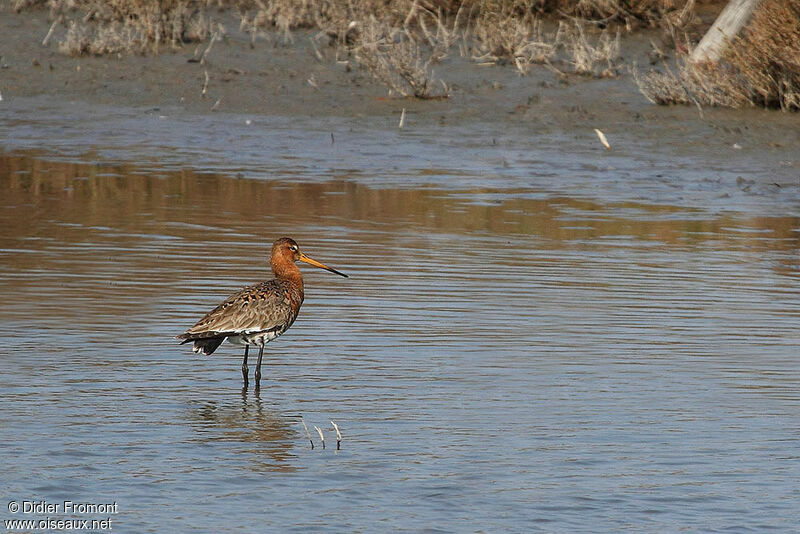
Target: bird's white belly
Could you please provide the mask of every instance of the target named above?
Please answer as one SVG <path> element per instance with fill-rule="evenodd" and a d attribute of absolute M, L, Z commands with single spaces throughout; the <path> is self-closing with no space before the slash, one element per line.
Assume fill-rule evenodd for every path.
<path fill-rule="evenodd" d="M 251 345 L 260 347 L 280 336 L 280 333 L 275 331 L 267 331 L 263 332 L 244 333 L 234 336 L 230 336 L 226 338 L 229 343 L 240 345 Z"/>

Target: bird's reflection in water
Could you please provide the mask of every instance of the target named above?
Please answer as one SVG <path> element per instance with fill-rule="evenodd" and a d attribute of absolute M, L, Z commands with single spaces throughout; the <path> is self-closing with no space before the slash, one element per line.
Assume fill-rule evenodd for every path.
<path fill-rule="evenodd" d="M 249 391 L 246 387 L 241 389 L 241 395 L 235 398 L 207 401 L 195 410 L 193 422 L 198 435 L 198 441 L 225 447 L 235 452 L 251 455 L 246 464 L 247 470 L 282 471 L 293 471 L 297 468 L 290 463 L 295 455 L 290 452 L 298 442 L 300 435 L 295 428 L 298 423 L 297 416 L 280 414 L 275 409 L 264 405 L 258 391 Z"/>

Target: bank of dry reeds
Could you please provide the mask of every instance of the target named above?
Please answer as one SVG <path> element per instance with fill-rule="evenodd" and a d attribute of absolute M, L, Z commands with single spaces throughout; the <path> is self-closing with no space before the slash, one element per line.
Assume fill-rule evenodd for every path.
<path fill-rule="evenodd" d="M 701 106 L 715 106 L 738 107 L 752 105 L 785 110 L 800 110 L 800 4 L 795 0 L 764 0 L 750 23 L 739 36 L 729 43 L 721 60 L 715 64 L 690 62 L 688 55 L 679 59 L 676 68 L 665 72 L 655 72 L 637 76 L 637 82 L 643 94 L 653 102 L 661 104 L 693 104 Z"/>
<path fill-rule="evenodd" d="M 552 54 L 553 42 L 542 37 L 541 17 L 547 15 L 572 23 L 585 23 L 601 28 L 613 21 L 645 20 L 652 24 L 674 23 L 670 15 L 690 12 L 696 0 L 398 0 L 391 2 L 380 0 L 353 0 L 346 2 L 334 0 L 8 0 L 17 11 L 33 7 L 46 7 L 70 29 L 63 41 L 63 51 L 74 54 L 91 54 L 158 51 L 161 45 L 174 45 L 207 37 L 215 9 L 232 8 L 240 13 L 245 27 L 274 27 L 285 34 L 299 28 L 318 29 L 337 36 L 343 35 L 352 24 L 373 19 L 406 31 L 413 30 L 425 38 L 429 46 L 440 47 L 442 42 L 468 33 L 481 44 L 482 52 L 508 59 L 516 58 L 521 62 L 535 63 Z M 449 32 L 441 32 L 441 28 L 450 28 Z"/>
<path fill-rule="evenodd" d="M 327 42 L 337 50 L 336 56 L 363 68 L 395 94 L 420 98 L 447 97 L 447 83 L 435 77 L 435 66 L 453 52 L 482 64 L 510 64 L 524 75 L 539 63 L 559 73 L 603 77 L 620 73 L 620 32 L 633 30 L 637 25 L 664 28 L 674 37 L 695 20 L 695 3 L 715 0 L 397 0 L 389 3 L 384 0 L 111 0 L 7 0 L 15 9 L 50 8 L 56 30 L 53 40 L 63 52 L 74 55 L 120 53 L 154 53 L 186 43 L 208 40 L 210 46 L 225 30 L 216 19 L 220 8 L 238 12 L 242 28 L 256 35 L 266 29 L 275 30 L 289 43 L 296 29 L 316 30 L 315 43 Z M 800 4 L 795 0 L 766 0 L 743 35 L 735 39 L 723 61 L 716 65 L 693 64 L 680 55 L 675 66 L 636 77 L 641 91 L 654 102 L 733 106 L 752 104 L 785 109 L 800 109 Z M 716 0 L 721 8 L 726 0 Z"/>
<path fill-rule="evenodd" d="M 532 14 L 543 14 L 574 18 L 597 24 L 608 24 L 614 22 L 622 22 L 643 21 L 650 25 L 675 24 L 684 25 L 691 16 L 696 0 L 485 0 L 480 2 L 484 11 L 495 11 L 512 10 L 521 15 Z"/>
<path fill-rule="evenodd" d="M 432 64 L 439 59 L 435 46 L 428 48 L 416 38 L 414 33 L 396 28 L 387 22 L 372 18 L 359 24 L 360 40 L 354 48 L 356 60 L 368 70 L 371 75 L 397 94 L 406 97 L 411 96 L 424 99 L 435 98 L 446 98 L 449 92 L 446 83 L 434 78 Z"/>
<path fill-rule="evenodd" d="M 224 0 L 11 0 L 13 8 L 18 11 L 34 7 L 45 7 L 49 9 L 54 20 L 53 30 L 60 23 L 67 28 L 59 42 L 59 47 L 62 52 L 73 55 L 100 55 L 114 53 L 158 53 L 164 45 L 174 47 L 183 43 L 206 39 L 213 29 L 213 19 L 209 14 L 214 7 L 230 7 L 235 3 Z"/>

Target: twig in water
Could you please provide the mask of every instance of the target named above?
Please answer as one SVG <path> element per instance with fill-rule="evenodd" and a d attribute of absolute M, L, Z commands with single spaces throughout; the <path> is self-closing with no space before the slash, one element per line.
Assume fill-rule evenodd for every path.
<path fill-rule="evenodd" d="M 221 102 L 222 98 L 220 97 L 211 108 L 211 111 L 216 111 L 218 108 Z"/>
<path fill-rule="evenodd" d="M 342 436 L 338 426 L 333 420 L 331 420 L 331 424 L 332 424 L 336 432 L 337 436 L 337 444 L 336 451 L 340 450 L 340 445 L 342 438 Z"/>
<path fill-rule="evenodd" d="M 301 422 L 304 428 L 308 438 L 311 445 L 311 448 L 313 451 L 314 447 L 313 441 L 311 438 L 310 433 L 306 424 L 301 414 L 300 416 Z"/>
<path fill-rule="evenodd" d="M 323 62 L 324 61 L 324 57 L 319 50 L 315 41 L 316 41 L 314 37 L 308 38 L 311 43 L 315 56 L 316 57 L 318 61 Z"/>
<path fill-rule="evenodd" d="M 219 29 L 212 34 L 212 35 L 208 46 L 203 53 L 200 60 L 200 64 L 204 64 L 207 56 L 211 50 L 215 41 L 219 38 Z"/>
<path fill-rule="evenodd" d="M 317 426 L 315 425 L 314 427 L 318 433 L 322 442 L 323 449 L 325 449 L 325 445 L 324 436 L 321 429 Z"/>
<path fill-rule="evenodd" d="M 42 46 L 46 47 L 54 31 L 56 26 L 62 21 L 62 16 L 58 16 L 53 22 L 50 28 L 42 42 Z"/>
<path fill-rule="evenodd" d="M 210 78 L 208 73 L 205 69 L 204 72 L 205 80 L 202 88 L 201 95 L 203 97 L 205 97 L 207 93 L 207 90 Z"/>
<path fill-rule="evenodd" d="M 398 127 L 399 129 L 403 129 L 405 122 L 406 114 L 406 110 L 407 109 L 403 108 L 401 114 L 401 116 Z"/>
<path fill-rule="evenodd" d="M 611 147 L 606 138 L 606 137 L 603 132 L 598 129 L 594 129 L 598 137 L 603 145 L 607 150 L 611 150 Z"/>

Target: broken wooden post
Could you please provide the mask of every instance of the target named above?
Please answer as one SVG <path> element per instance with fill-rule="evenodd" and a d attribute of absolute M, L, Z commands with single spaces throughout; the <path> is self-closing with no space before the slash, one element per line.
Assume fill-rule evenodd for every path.
<path fill-rule="evenodd" d="M 698 45 L 692 52 L 690 58 L 691 62 L 701 62 L 705 61 L 714 62 L 719 60 L 726 45 L 735 38 L 741 29 L 747 24 L 756 8 L 762 0 L 730 0 Z"/>

